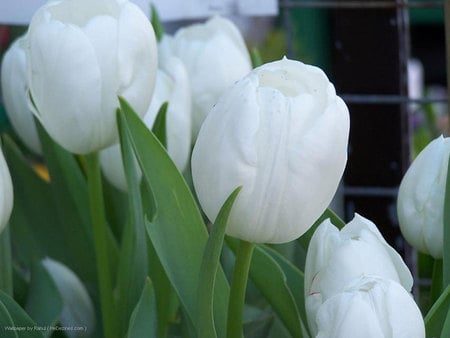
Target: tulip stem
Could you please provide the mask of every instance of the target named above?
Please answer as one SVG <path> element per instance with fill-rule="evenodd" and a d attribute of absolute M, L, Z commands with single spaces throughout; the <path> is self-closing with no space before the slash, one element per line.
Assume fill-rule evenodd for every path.
<path fill-rule="evenodd" d="M 108 253 L 107 234 L 107 226 L 105 213 L 103 192 L 98 153 L 94 152 L 86 156 L 86 166 L 88 183 L 90 207 L 96 258 L 97 274 L 99 284 L 100 300 L 102 312 L 102 316 L 104 336 L 113 338 L 117 336 L 115 312 L 115 308 L 113 300 L 113 291 L 111 278 L 110 265 Z"/>
<path fill-rule="evenodd" d="M 11 259 L 12 259 L 11 255 L 11 251 L 10 234 L 9 227 L 8 224 L 0 235 L 0 289 L 6 293 L 11 296 L 13 295 L 12 268 Z"/>
<path fill-rule="evenodd" d="M 243 312 L 245 300 L 245 296 L 249 270 L 253 252 L 255 246 L 253 243 L 241 240 L 239 248 L 236 256 L 236 260 L 232 278 L 228 309 L 227 330 L 227 338 L 236 338 L 243 337 Z"/>

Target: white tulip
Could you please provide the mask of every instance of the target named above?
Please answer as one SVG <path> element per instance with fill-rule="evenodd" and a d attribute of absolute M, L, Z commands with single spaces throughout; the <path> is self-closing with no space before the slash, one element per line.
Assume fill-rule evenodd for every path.
<path fill-rule="evenodd" d="M 335 89 L 326 76 L 319 68 L 285 58 L 259 67 L 227 90 L 208 115 L 200 131 L 192 156 L 192 172 L 195 189 L 204 211 L 210 220 L 214 221 L 223 203 L 235 188 L 243 186 L 232 209 L 227 228 L 229 235 L 253 242 L 283 243 L 294 240 L 308 230 L 329 204 L 336 190 L 346 164 L 349 127 L 349 114 L 346 105 L 335 93 Z"/>
<path fill-rule="evenodd" d="M 192 136 L 194 142 L 203 121 L 211 109 L 216 103 L 221 95 L 229 86 L 249 73 L 252 68 L 249 53 L 242 36 L 238 29 L 230 20 L 217 16 L 204 23 L 191 25 L 178 30 L 174 36 L 164 36 L 160 44 L 160 57 L 165 58 L 169 55 L 174 55 L 180 58 L 186 66 L 190 78 L 193 104 L 193 124 Z"/>
<path fill-rule="evenodd" d="M 1 149 L 0 150 L 0 233 L 3 231 L 10 217 L 12 211 L 13 205 L 13 187 L 11 178 L 9 170 Z"/>
<path fill-rule="evenodd" d="M 445 138 L 441 136 L 434 140 L 423 149 L 411 165 L 404 176 L 400 185 L 397 203 L 397 209 L 400 227 L 402 234 L 409 243 L 418 250 L 431 255 L 435 258 L 442 258 L 443 254 L 443 223 L 445 188 L 448 164 L 450 153 L 450 138 Z"/>
<path fill-rule="evenodd" d="M 387 279 L 366 276 L 356 280 L 344 291 L 326 300 L 319 308 L 316 319 L 318 330 L 316 338 L 425 338 L 425 331 L 424 322 L 420 310 L 410 294 L 397 282 Z"/>
<path fill-rule="evenodd" d="M 400 256 L 385 240 L 375 225 L 367 219 L 356 214 L 353 220 L 340 230 L 330 223 L 329 219 L 325 220 L 316 230 L 309 244 L 305 266 L 305 301 L 309 324 L 312 331 L 316 331 L 314 320 L 319 307 L 328 299 L 345 290 L 354 280 L 366 275 L 375 275 L 381 278 L 390 279 L 400 283 L 407 291 L 411 291 L 413 282 L 412 275 Z"/>
<path fill-rule="evenodd" d="M 66 331 L 67 337 L 85 337 L 89 336 L 93 333 L 95 325 L 95 313 L 94 306 L 85 287 L 75 273 L 61 263 L 50 258 L 46 258 L 41 262 L 52 278 L 63 302 L 63 306 L 59 320 L 64 327 L 81 327 L 86 328 L 86 331 Z"/>
<path fill-rule="evenodd" d="M 151 130 L 155 121 L 158 112 L 164 102 L 168 102 L 168 108 L 166 114 L 166 132 L 167 150 L 169 155 L 181 173 L 185 170 L 188 164 L 191 150 L 191 99 L 189 79 L 183 63 L 177 58 L 170 57 L 165 60 L 161 60 L 161 67 L 157 72 L 156 84 L 151 103 L 143 119 L 147 127 Z M 127 184 L 121 156 L 120 146 L 116 144 L 100 152 L 100 158 L 102 170 L 109 182 L 122 191 L 127 191 Z"/>
<path fill-rule="evenodd" d="M 27 147 L 37 154 L 41 154 L 41 146 L 32 112 L 29 107 L 27 78 L 26 44 L 26 36 L 22 36 L 15 41 L 5 53 L 3 59 L 1 69 L 1 86 L 5 109 L 9 119 L 14 129 L 17 134 Z"/>
<path fill-rule="evenodd" d="M 118 96 L 124 97 L 141 117 L 149 106 L 153 89 L 157 64 L 157 50 L 155 36 L 150 23 L 142 11 L 134 4 L 126 0 L 60 0 L 49 2 L 39 9 L 31 20 L 28 36 L 29 45 L 28 64 L 30 90 L 37 110 L 36 114 L 49 134 L 66 149 L 74 153 L 84 154 L 102 149 L 114 143 L 117 139 L 116 110 L 119 106 Z"/>

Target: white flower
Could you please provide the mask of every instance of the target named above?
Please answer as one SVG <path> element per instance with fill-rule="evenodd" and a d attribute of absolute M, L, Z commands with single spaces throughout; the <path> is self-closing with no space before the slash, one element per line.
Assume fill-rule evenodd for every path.
<path fill-rule="evenodd" d="M 407 242 L 420 251 L 431 255 L 435 258 L 442 258 L 443 252 L 443 223 L 445 188 L 448 164 L 450 153 L 450 138 L 445 138 L 441 136 L 434 140 L 424 149 L 419 154 L 408 169 L 401 182 L 398 195 L 397 206 L 398 217 L 401 231 Z"/>
<path fill-rule="evenodd" d="M 183 64 L 178 58 L 170 57 L 165 60 L 161 60 L 161 67 L 157 72 L 157 76 L 155 88 L 151 103 L 143 119 L 147 127 L 151 130 L 155 121 L 158 112 L 164 102 L 168 102 L 168 108 L 166 114 L 166 133 L 167 149 L 168 153 L 181 173 L 187 168 L 191 149 L 191 98 L 189 80 L 187 73 Z M 102 170 L 109 182 L 122 191 L 127 191 L 127 186 L 126 179 L 121 156 L 120 146 L 116 144 L 100 152 L 100 158 Z"/>
<path fill-rule="evenodd" d="M 10 173 L 6 161 L 0 148 L 0 233 L 3 231 L 10 217 L 12 211 L 13 205 L 13 188 Z"/>
<path fill-rule="evenodd" d="M 166 58 L 170 55 L 174 55 L 180 58 L 186 66 L 191 83 L 193 106 L 193 128 L 192 137 L 194 142 L 204 119 L 226 89 L 233 83 L 249 73 L 252 68 L 249 53 L 242 36 L 237 27 L 227 19 L 217 16 L 202 24 L 195 24 L 179 29 L 173 37 L 165 35 L 160 43 L 159 50 L 161 59 Z"/>
<path fill-rule="evenodd" d="M 319 308 L 316 319 L 318 329 L 317 338 L 425 338 L 425 331 L 424 322 L 420 311 L 409 292 L 396 282 L 392 280 L 366 276 L 355 280 L 347 289 L 326 300 Z"/>
<path fill-rule="evenodd" d="M 75 273 L 61 263 L 49 258 L 46 258 L 41 262 L 52 278 L 63 302 L 63 307 L 59 320 L 64 327 L 81 327 L 86 328 L 87 332 L 83 331 L 66 331 L 69 337 L 89 336 L 93 333 L 95 324 L 95 313 L 93 304 L 85 287 Z"/>
<path fill-rule="evenodd" d="M 104 148 L 114 143 L 117 139 L 116 110 L 119 106 L 118 96 L 123 96 L 141 117 L 149 106 L 153 89 L 157 64 L 157 49 L 154 33 L 148 19 L 136 5 L 126 0 L 60 0 L 49 2 L 39 9 L 33 17 L 29 27 L 28 39 L 29 43 L 28 66 L 30 90 L 37 110 L 36 114 L 49 134 L 66 149 L 74 153 L 84 154 Z"/>
<path fill-rule="evenodd" d="M 326 300 L 343 291 L 355 280 L 363 276 L 374 275 L 381 278 L 393 280 L 399 283 L 409 292 L 412 288 L 413 280 L 409 270 L 398 253 L 386 242 L 377 228 L 372 222 L 361 216 L 356 214 L 353 220 L 339 231 L 327 218 L 316 230 L 309 244 L 305 266 L 305 303 L 310 329 L 316 333 L 314 320 L 320 307 Z"/>
<path fill-rule="evenodd" d="M 32 111 L 30 110 L 28 102 L 27 66 L 26 53 L 26 36 L 22 36 L 15 41 L 5 53 L 3 59 L 1 69 L 1 86 L 5 109 L 9 119 L 13 127 L 17 134 L 27 147 L 37 154 L 41 154 L 41 146 L 34 120 Z"/>
<path fill-rule="evenodd" d="M 349 127 L 349 114 L 345 104 L 335 93 L 334 87 L 319 68 L 287 59 L 283 59 L 257 68 L 226 91 L 205 120 L 194 148 L 192 159 L 192 172 L 195 189 L 204 211 L 210 220 L 214 221 L 223 203 L 235 188 L 243 186 L 232 209 L 227 229 L 228 234 L 248 241 L 278 243 L 290 241 L 305 233 L 329 204 L 336 190 L 346 164 Z"/>

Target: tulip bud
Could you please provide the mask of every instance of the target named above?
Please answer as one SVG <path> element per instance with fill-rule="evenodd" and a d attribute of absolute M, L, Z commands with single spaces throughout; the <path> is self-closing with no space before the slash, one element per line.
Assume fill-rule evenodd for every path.
<path fill-rule="evenodd" d="M 124 97 L 141 117 L 149 106 L 153 89 L 157 62 L 156 40 L 150 23 L 141 10 L 134 4 L 126 0 L 63 0 L 48 2 L 35 13 L 29 27 L 29 52 L 28 57 L 29 85 L 33 100 L 37 110 L 36 114 L 49 134 L 66 149 L 74 153 L 84 154 L 99 150 L 112 144 L 117 140 L 116 110 L 119 106 L 118 96 Z"/>
<path fill-rule="evenodd" d="M 174 55 L 180 58 L 186 66 L 190 78 L 193 104 L 193 124 L 192 136 L 194 142 L 203 121 L 226 88 L 250 72 L 252 68 L 249 53 L 242 36 L 237 27 L 227 19 L 217 16 L 212 18 L 203 24 L 195 24 L 178 30 L 173 37 L 165 35 L 160 43 L 160 58 L 165 58 L 169 55 Z"/>
<path fill-rule="evenodd" d="M 326 300 L 343 291 L 355 280 L 366 275 L 375 275 L 381 278 L 394 280 L 402 285 L 407 291 L 411 291 L 413 282 L 412 275 L 400 256 L 384 239 L 374 223 L 356 213 L 353 220 L 339 231 L 327 218 L 316 230 L 309 244 L 305 266 L 305 290 L 306 306 L 310 327 L 314 332 L 315 326 L 314 319 L 319 308 Z"/>
<path fill-rule="evenodd" d="M 56 261 L 46 257 L 42 262 L 42 264 L 52 278 L 59 293 L 63 301 L 63 307 L 59 320 L 64 327 L 83 327 L 87 331 L 66 331 L 67 337 L 86 337 L 91 336 L 94 330 L 95 322 L 95 313 L 93 304 L 85 287 L 75 273 L 64 265 Z"/>
<path fill-rule="evenodd" d="M 420 310 L 410 294 L 401 285 L 394 281 L 370 276 L 366 276 L 358 279 L 344 291 L 333 296 L 325 301 L 320 306 L 315 319 L 318 327 L 316 338 L 381 338 L 425 338 L 425 331 L 424 322 Z"/>
<path fill-rule="evenodd" d="M 17 134 L 27 147 L 37 154 L 41 154 L 41 146 L 32 112 L 29 107 L 28 102 L 28 95 L 26 49 L 26 36 L 22 36 L 15 41 L 5 53 L 3 59 L 1 69 L 1 84 L 2 94 L 7 115 L 14 129 Z"/>
<path fill-rule="evenodd" d="M 424 148 L 413 162 L 404 176 L 400 185 L 397 202 L 397 209 L 400 227 L 401 232 L 410 245 L 420 251 L 431 255 L 435 258 L 442 258 L 443 254 L 443 223 L 445 188 L 448 164 L 450 153 L 450 138 L 445 138 L 441 136 L 434 140 Z"/>
<path fill-rule="evenodd" d="M 230 215 L 227 230 L 227 234 L 252 242 L 282 243 L 294 240 L 308 230 L 329 204 L 336 190 L 346 164 L 349 127 L 349 114 L 346 105 L 335 93 L 334 88 L 320 68 L 285 59 L 257 67 L 247 76 L 228 89 L 211 111 L 201 128 L 192 156 L 192 172 L 195 189 L 204 211 L 210 220 L 214 221 L 223 203 L 233 190 L 239 186 L 243 187 L 236 200 Z"/>
<path fill-rule="evenodd" d="M 168 153 L 181 173 L 186 169 L 188 163 L 191 150 L 190 139 L 191 141 L 191 101 L 189 79 L 183 63 L 177 58 L 173 57 L 161 61 L 161 67 L 157 72 L 156 84 L 151 103 L 143 119 L 147 127 L 151 130 L 155 121 L 158 112 L 161 106 L 164 102 L 168 102 L 168 108 L 166 114 L 166 127 L 167 149 Z M 101 151 L 100 158 L 102 170 L 109 182 L 122 191 L 127 191 L 127 186 L 120 148 L 121 147 L 117 144 Z"/>
<path fill-rule="evenodd" d="M 6 225 L 10 217 L 13 205 L 13 188 L 10 173 L 6 161 L 0 148 L 0 233 L 2 232 Z"/>

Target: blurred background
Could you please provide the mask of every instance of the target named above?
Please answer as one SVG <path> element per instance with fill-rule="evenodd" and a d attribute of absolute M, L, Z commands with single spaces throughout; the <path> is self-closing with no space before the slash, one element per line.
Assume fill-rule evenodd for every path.
<path fill-rule="evenodd" d="M 423 147 L 440 134 L 448 135 L 444 9 L 444 1 L 420 0 L 365 0 L 361 1 L 291 0 L 161 0 L 153 2 L 160 15 L 167 33 L 173 33 L 180 27 L 219 14 L 232 19 L 241 30 L 250 48 L 257 47 L 265 63 L 285 56 L 319 66 L 325 71 L 335 85 L 337 93 L 348 103 L 351 116 L 349 159 L 344 179 L 332 208 L 348 222 L 356 211 L 375 222 L 386 238 L 404 257 L 419 282 L 415 291 L 429 283 L 431 264 L 426 257 L 417 254 L 405 243 L 400 234 L 396 212 L 396 200 L 399 183 L 410 162 Z M 24 33 L 34 11 L 46 1 L 3 0 L 0 4 L 0 57 L 16 37 Z M 0 131 L 10 129 L 0 98 Z M 150 2 L 143 0 L 135 0 L 137 4 L 150 16 Z"/>

